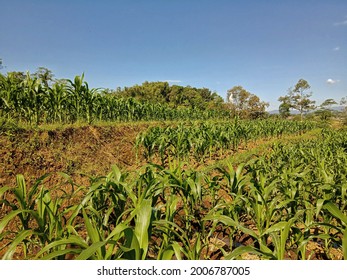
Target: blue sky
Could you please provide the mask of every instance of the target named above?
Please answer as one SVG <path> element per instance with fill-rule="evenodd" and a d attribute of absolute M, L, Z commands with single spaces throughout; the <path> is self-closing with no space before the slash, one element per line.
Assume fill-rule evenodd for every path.
<path fill-rule="evenodd" d="M 0 0 L 0 55 L 6 68 L 1 71 L 35 71 L 40 65 L 51 69 L 57 78 L 71 78 L 84 72 L 87 82 L 93 87 L 115 88 L 140 84 L 145 81 L 169 81 L 176 84 L 210 88 L 225 99 L 227 90 L 238 84 L 271 104 L 269 110 L 278 108 L 278 97 L 287 93 L 288 88 L 294 86 L 301 77 L 311 84 L 312 98 L 319 104 L 327 98 L 334 98 L 338 101 L 347 94 L 347 0 L 304 0 L 300 1 L 258 0 L 119 0 L 111 1 L 53 0 L 9 1 Z"/>

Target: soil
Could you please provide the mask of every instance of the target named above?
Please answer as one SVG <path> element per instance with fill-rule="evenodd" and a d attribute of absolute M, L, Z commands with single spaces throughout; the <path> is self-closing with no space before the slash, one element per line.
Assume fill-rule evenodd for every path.
<path fill-rule="evenodd" d="M 123 169 L 135 169 L 145 160 L 140 156 L 137 158 L 134 146 L 135 140 L 138 133 L 148 128 L 151 124 L 142 124 L 135 125 L 99 126 L 65 127 L 65 128 L 50 130 L 28 130 L 15 132 L 0 135 L 0 186 L 14 186 L 16 174 L 23 174 L 30 184 L 43 175 L 49 173 L 63 172 L 71 176 L 75 180 L 77 184 L 81 184 L 87 177 L 80 174 L 85 174 L 89 176 L 101 176 L 109 173 L 112 165 L 116 165 Z M 48 186 L 55 184 L 54 180 L 49 180 Z"/>

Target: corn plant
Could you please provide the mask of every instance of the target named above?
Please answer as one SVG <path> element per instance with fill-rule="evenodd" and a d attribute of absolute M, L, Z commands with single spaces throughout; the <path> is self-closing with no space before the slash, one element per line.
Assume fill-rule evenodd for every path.
<path fill-rule="evenodd" d="M 12 210 L 1 220 L 0 227 L 1 240 L 12 234 L 13 230 L 6 230 L 8 224 L 15 221 L 17 217 L 20 222 L 16 230 L 17 234 L 11 241 L 10 247 L 7 251 L 3 258 L 11 258 L 18 245 L 22 245 L 25 257 L 28 249 L 34 246 L 43 246 L 48 243 L 58 240 L 65 235 L 64 228 L 65 221 L 64 217 L 69 211 L 69 206 L 64 210 L 61 209 L 64 200 L 63 196 L 53 199 L 50 192 L 43 187 L 39 190 L 40 185 L 47 175 L 42 177 L 36 181 L 28 192 L 23 175 L 17 175 L 17 186 L 13 189 L 5 187 L 1 190 L 2 196 L 7 192 L 13 193 L 16 199 L 17 203 L 6 200 L 1 201 Z"/>

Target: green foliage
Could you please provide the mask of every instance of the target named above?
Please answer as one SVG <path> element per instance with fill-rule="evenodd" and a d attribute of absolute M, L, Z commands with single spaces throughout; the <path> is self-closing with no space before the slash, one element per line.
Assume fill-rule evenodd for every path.
<path fill-rule="evenodd" d="M 286 118 L 290 116 L 290 109 L 292 108 L 290 98 L 289 96 L 279 97 L 278 101 L 282 102 L 281 103 L 279 107 L 279 112 L 282 118 Z"/>
<path fill-rule="evenodd" d="M 250 141 L 258 138 L 271 137 L 279 137 L 285 134 L 302 133 L 314 127 L 314 123 L 310 122 L 302 122 L 274 120 L 240 121 L 236 119 L 232 122 L 193 122 L 179 123 L 178 125 L 162 127 L 152 127 L 146 131 L 138 135 L 136 141 L 136 147 L 138 151 L 143 151 L 146 158 L 150 160 L 155 156 L 160 157 L 162 164 L 168 163 L 173 160 L 180 160 L 188 161 L 191 155 L 196 162 L 201 162 L 215 154 L 223 154 L 224 152 L 232 150 L 237 151 L 241 143 L 246 144 Z"/>
<path fill-rule="evenodd" d="M 194 109 L 205 110 L 206 108 L 211 109 L 223 109 L 223 99 L 215 93 L 212 93 L 208 88 L 198 88 L 187 86 L 182 86 L 174 85 L 170 86 L 168 82 L 146 82 L 141 85 L 137 85 L 130 87 L 126 87 L 122 90 L 120 89 L 115 93 L 121 97 L 132 98 L 142 101 L 147 101 L 157 103 L 167 103 L 171 108 L 188 107 Z"/>
<path fill-rule="evenodd" d="M 279 98 L 279 100 L 281 103 L 280 107 L 280 111 L 282 111 L 281 115 L 285 117 L 289 115 L 289 108 L 295 109 L 295 110 L 299 111 L 300 115 L 300 120 L 304 119 L 302 115 L 316 108 L 315 105 L 315 101 L 311 100 L 312 92 L 307 92 L 310 88 L 309 84 L 305 79 L 300 79 L 294 87 L 294 89 L 290 88 L 287 95 Z"/>
<path fill-rule="evenodd" d="M 261 101 L 259 97 L 249 92 L 240 86 L 234 86 L 233 88 L 228 90 L 227 95 L 228 104 L 230 108 L 232 116 L 235 117 L 256 119 L 265 116 L 265 110 L 269 105 L 268 103 Z"/>
<path fill-rule="evenodd" d="M 26 74 L 19 72 L 11 72 L 6 75 L 0 74 L 0 118 L 35 125 L 46 123 L 64 123 L 85 122 L 89 124 L 98 121 L 129 121 L 152 120 L 184 120 L 193 119 L 228 118 L 229 114 L 219 96 L 206 89 L 199 89 L 188 87 L 169 86 L 166 82 L 145 82 L 142 86 L 120 89 L 115 92 L 105 90 L 90 88 L 88 84 L 84 79 L 84 74 L 77 76 L 72 80 L 53 80 L 53 75 L 50 70 L 41 67 L 34 75 Z"/>
<path fill-rule="evenodd" d="M 334 100 L 332 99 L 326 99 L 319 107 L 319 109 L 315 111 L 315 114 L 319 116 L 322 121 L 327 121 L 333 117 L 334 115 L 332 108 L 333 104 L 334 105 L 338 103 Z"/>

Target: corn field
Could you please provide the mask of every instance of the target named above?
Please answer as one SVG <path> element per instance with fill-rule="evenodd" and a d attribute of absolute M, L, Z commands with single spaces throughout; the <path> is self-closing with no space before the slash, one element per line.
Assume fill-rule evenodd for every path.
<path fill-rule="evenodd" d="M 51 86 L 42 82 L 39 78 L 31 77 L 28 72 L 23 81 L 19 81 L 14 73 L 8 73 L 7 76 L 0 76 L 0 119 L 27 124 L 37 125 L 55 123 L 66 123 L 85 122 L 89 124 L 98 121 L 114 121 L 125 122 L 129 121 L 170 120 L 192 120 L 196 119 L 205 120 L 213 118 L 220 119 L 225 119 L 229 117 L 228 111 L 207 109 L 203 110 L 188 107 L 176 108 L 171 107 L 164 103 L 153 103 L 145 101 L 140 101 L 130 98 L 121 98 L 114 94 L 104 94 L 100 89 L 90 88 L 88 84 L 84 79 L 84 75 L 75 77 L 74 80 L 66 80 L 65 82 L 55 83 Z"/>
<path fill-rule="evenodd" d="M 234 121 L 214 122 L 210 121 L 200 122 L 190 122 L 180 123 L 176 125 L 152 127 L 137 136 L 136 145 L 139 154 L 141 150 L 149 161 L 154 157 L 160 157 L 162 165 L 168 163 L 171 159 L 188 161 L 191 156 L 195 161 L 200 162 L 207 158 L 211 158 L 215 155 L 222 155 L 230 151 L 237 151 L 242 142 L 246 147 L 248 142 L 254 140 L 261 138 L 281 137 L 286 134 L 301 134 L 318 126 L 312 122 L 306 122 L 279 120 L 267 120 L 241 121 L 236 118 Z"/>
<path fill-rule="evenodd" d="M 125 259 L 154 259 L 158 260 L 177 259 L 193 260 L 198 259 L 241 259 L 245 258 L 272 259 L 347 259 L 347 131 L 324 129 L 321 137 L 296 143 L 274 144 L 266 155 L 253 157 L 250 161 L 235 167 L 227 163 L 208 171 L 183 168 L 181 161 L 175 161 L 168 167 L 149 163 L 136 172 L 125 172 L 114 166 L 109 175 L 90 179 L 90 185 L 77 185 L 67 174 L 61 173 L 62 183 L 53 189 L 45 189 L 45 181 L 49 175 L 39 178 L 33 186 L 27 187 L 23 176 L 18 174 L 16 187 L 0 187 L 1 220 L 0 225 L 0 249 L 3 259 L 104 259 L 108 260 Z"/>

